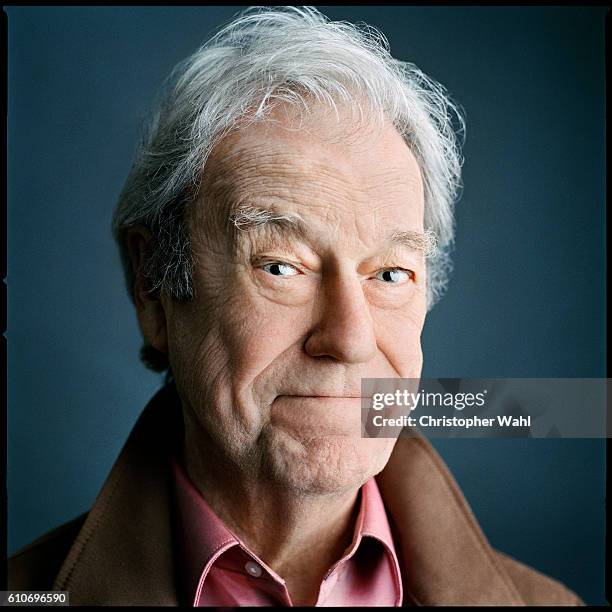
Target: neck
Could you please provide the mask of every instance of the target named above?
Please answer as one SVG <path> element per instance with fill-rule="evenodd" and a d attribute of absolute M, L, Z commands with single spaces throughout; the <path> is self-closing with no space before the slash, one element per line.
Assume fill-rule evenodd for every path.
<path fill-rule="evenodd" d="M 330 568 L 351 544 L 359 508 L 359 488 L 335 494 L 308 494 L 290 489 L 264 478 L 258 479 L 242 471 L 233 463 L 227 461 L 208 440 L 201 440 L 201 429 L 194 431 L 186 426 L 183 448 L 183 462 L 189 477 L 218 517 L 244 544 L 284 579 L 294 605 L 314 605 L 318 598 L 320 584 Z"/>

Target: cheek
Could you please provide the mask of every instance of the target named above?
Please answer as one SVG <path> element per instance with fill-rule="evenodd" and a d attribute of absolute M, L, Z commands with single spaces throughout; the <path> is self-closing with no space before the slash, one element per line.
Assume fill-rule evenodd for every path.
<path fill-rule="evenodd" d="M 374 314 L 374 323 L 376 327 L 377 340 L 379 348 L 397 373 L 403 378 L 419 378 L 421 374 L 423 359 L 421 347 L 421 336 L 425 315 L 425 308 L 418 308 L 397 310 L 392 313 L 382 312 Z"/>
<path fill-rule="evenodd" d="M 274 386 L 274 380 L 268 380 L 268 376 L 272 376 L 274 363 L 290 352 L 293 347 L 302 340 L 305 334 L 310 311 L 304 308 L 287 307 L 256 296 L 239 306 L 239 315 L 225 319 L 221 331 L 222 337 L 231 355 L 229 366 L 235 391 L 243 400 L 258 403 L 266 398 L 269 385 Z"/>
<path fill-rule="evenodd" d="M 180 308 L 180 313 L 168 318 L 168 343 L 171 368 L 179 389 L 189 395 L 190 401 L 193 405 L 205 406 L 211 402 L 215 394 L 215 389 L 221 385 L 224 372 L 226 372 L 229 358 L 226 348 L 219 338 L 219 330 L 213 323 L 214 319 L 204 315 L 200 308 L 190 306 Z"/>
<path fill-rule="evenodd" d="M 261 282 L 254 283 L 252 276 L 236 265 L 234 289 L 219 314 L 221 336 L 232 354 L 232 370 L 243 372 L 258 372 L 291 346 L 305 333 L 305 326 L 311 315 L 311 292 L 300 282 L 300 287 L 296 287 L 296 283 L 279 283 L 280 287 L 263 287 Z M 274 284 L 275 278 L 267 274 L 268 284 Z"/>

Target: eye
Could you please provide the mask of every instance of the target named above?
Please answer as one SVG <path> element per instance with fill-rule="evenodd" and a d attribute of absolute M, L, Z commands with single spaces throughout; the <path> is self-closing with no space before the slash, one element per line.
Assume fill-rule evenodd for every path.
<path fill-rule="evenodd" d="M 382 281 L 387 284 L 402 284 L 414 277 L 411 271 L 400 268 L 389 268 L 378 271 L 375 275 L 375 278 Z"/>
<path fill-rule="evenodd" d="M 268 263 L 262 266 L 262 269 L 272 275 L 281 277 L 285 276 L 294 276 L 300 273 L 295 267 L 289 264 L 281 262 L 271 262 L 273 263 Z"/>

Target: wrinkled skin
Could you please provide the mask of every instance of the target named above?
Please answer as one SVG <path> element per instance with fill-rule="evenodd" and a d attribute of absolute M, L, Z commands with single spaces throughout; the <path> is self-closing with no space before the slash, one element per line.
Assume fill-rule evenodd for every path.
<path fill-rule="evenodd" d="M 360 485 L 383 469 L 394 446 L 394 439 L 369 439 L 361 437 L 361 377 L 419 377 L 422 365 L 420 338 L 426 312 L 426 280 L 424 252 L 386 240 L 394 233 L 423 233 L 424 196 L 420 170 L 413 154 L 390 122 L 377 134 L 338 122 L 335 116 L 322 113 L 298 129 L 287 117 L 248 126 L 224 138 L 209 158 L 198 202 L 190 211 L 189 224 L 195 263 L 193 276 L 196 298 L 188 303 L 176 303 L 164 295 L 158 303 L 147 296 L 137 299 L 141 327 L 149 342 L 168 355 L 185 412 L 186 433 L 184 459 L 192 478 L 219 516 L 290 577 L 289 546 L 317 533 L 331 544 L 318 557 L 333 561 L 350 539 L 351 517 Z M 302 223 L 234 230 L 227 220 L 241 206 L 270 209 L 276 214 L 298 215 Z M 278 527 L 282 545 L 263 528 L 265 513 L 273 511 L 298 525 Z M 316 601 L 312 591 L 295 583 L 295 599 Z M 324 516 L 328 531 L 317 530 L 308 522 Z"/>

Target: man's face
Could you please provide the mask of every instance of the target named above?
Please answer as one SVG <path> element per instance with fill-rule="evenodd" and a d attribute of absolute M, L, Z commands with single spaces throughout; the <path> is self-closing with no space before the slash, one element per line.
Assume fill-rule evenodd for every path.
<path fill-rule="evenodd" d="M 225 138 L 209 157 L 199 199 L 188 218 L 195 263 L 193 273 L 195 299 L 185 305 L 164 298 L 169 359 L 186 414 L 194 419 L 204 439 L 251 478 L 269 481 L 304 492 L 341 492 L 357 487 L 385 466 L 396 440 L 361 437 L 361 378 L 420 377 L 422 362 L 420 338 L 426 312 L 426 285 L 423 228 L 424 200 L 420 170 L 411 152 L 391 123 L 378 135 L 337 124 L 336 116 L 320 115 L 301 129 L 288 129 L 287 122 L 252 124 Z M 239 230 L 228 221 L 230 215 L 238 221 Z"/>

